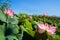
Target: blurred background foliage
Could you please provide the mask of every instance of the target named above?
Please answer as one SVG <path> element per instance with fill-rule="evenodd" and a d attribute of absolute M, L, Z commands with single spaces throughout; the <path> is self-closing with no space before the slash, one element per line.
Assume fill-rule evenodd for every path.
<path fill-rule="evenodd" d="M 19 17 L 18 21 L 20 22 L 18 24 L 20 26 L 20 25 L 23 25 L 26 26 L 25 22 L 27 23 L 27 28 L 28 26 L 30 27 L 31 25 L 33 29 L 32 31 L 34 31 L 36 33 L 36 35 L 34 34 L 35 36 L 38 35 L 36 39 L 38 38 L 38 40 L 39 40 L 39 38 L 41 38 L 41 37 L 38 37 L 40 35 L 39 33 L 37 35 L 36 30 L 37 30 L 37 26 L 35 22 L 35 21 L 40 23 L 43 22 L 43 23 L 47 23 L 50 24 L 50 25 L 55 26 L 57 27 L 56 35 L 55 35 L 53 40 L 60 40 L 60 17 L 57 17 L 57 16 L 45 16 L 45 15 L 38 15 L 37 17 L 36 15 L 27 15 L 27 14 L 23 14 L 23 13 L 22 14 L 19 14 L 20 17 Z M 42 36 L 42 40 L 45 40 L 46 38 L 45 39 L 46 35 L 45 36 Z M 33 18 L 31 19 L 29 18 L 29 16 L 32 16 Z M 26 40 L 29 40 L 29 39 L 26 39 Z M 31 38 L 30 40 L 32 40 Z M 28 28 L 31 29 L 31 28 Z M 30 22 L 28 23 L 28 22 Z M 33 38 L 35 40 L 35 39 Z M 26 21 L 25 20 L 26 20 Z M 27 21 L 27 22 L 26 22 Z M 29 33 L 28 33 L 29 34 Z M 39 35 L 38 35 L 39 34 Z M 27 37 L 26 37 L 27 38 Z"/>

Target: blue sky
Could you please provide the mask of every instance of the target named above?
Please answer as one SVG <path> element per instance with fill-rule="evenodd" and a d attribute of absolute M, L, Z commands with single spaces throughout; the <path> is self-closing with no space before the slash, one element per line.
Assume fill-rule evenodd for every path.
<path fill-rule="evenodd" d="M 17 14 L 21 12 L 31 14 L 37 15 L 41 15 L 45 12 L 47 12 L 49 16 L 56 15 L 56 16 L 60 16 L 60 0 L 11 0 L 11 4 L 10 2 L 11 5 L 10 8 Z"/>

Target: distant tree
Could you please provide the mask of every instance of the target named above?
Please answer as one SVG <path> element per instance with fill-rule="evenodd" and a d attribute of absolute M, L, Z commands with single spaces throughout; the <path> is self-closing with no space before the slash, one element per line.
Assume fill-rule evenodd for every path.
<path fill-rule="evenodd" d="M 9 8 L 10 4 L 10 0 L 3 0 L 5 1 L 1 0 L 0 1 L 0 10 L 4 11 L 4 10 Z"/>

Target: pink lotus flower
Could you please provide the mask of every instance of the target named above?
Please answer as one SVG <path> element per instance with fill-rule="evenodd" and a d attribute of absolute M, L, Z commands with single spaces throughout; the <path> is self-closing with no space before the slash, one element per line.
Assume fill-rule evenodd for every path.
<path fill-rule="evenodd" d="M 57 27 L 50 27 L 47 31 L 49 35 L 53 36 L 54 32 L 55 34 L 56 28 Z"/>
<path fill-rule="evenodd" d="M 45 11 L 43 15 L 45 16 L 48 16 L 48 13 L 46 12 Z"/>
<path fill-rule="evenodd" d="M 38 26 L 38 32 L 40 33 L 44 33 L 45 31 L 45 25 L 43 23 L 39 23 Z"/>
<path fill-rule="evenodd" d="M 46 23 L 45 22 L 46 30 L 47 31 L 49 35 L 53 36 L 54 32 L 55 34 L 56 28 L 56 27 L 50 25 Z"/>
<path fill-rule="evenodd" d="M 3 12 L 8 15 L 12 18 L 14 16 L 14 12 L 10 9 L 8 9 Z"/>
<path fill-rule="evenodd" d="M 50 36 L 53 36 L 54 32 L 55 34 L 56 29 L 57 28 L 46 23 L 44 25 L 43 23 L 41 24 L 42 23 L 38 24 L 39 30 L 38 31 L 39 33 L 43 33 L 43 32 L 47 31 Z M 42 30 L 43 30 L 43 31 L 42 32 Z"/>
<path fill-rule="evenodd" d="M 45 25 L 43 23 L 39 23 L 41 24 L 38 24 L 39 28 L 40 28 L 44 30 L 45 30 Z"/>
<path fill-rule="evenodd" d="M 29 16 L 30 19 L 32 19 L 32 16 Z"/>

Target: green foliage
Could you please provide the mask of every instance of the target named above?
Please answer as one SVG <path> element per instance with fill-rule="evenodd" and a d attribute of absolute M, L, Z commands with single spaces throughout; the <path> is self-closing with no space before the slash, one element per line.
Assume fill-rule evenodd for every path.
<path fill-rule="evenodd" d="M 17 36 L 18 40 L 22 40 L 23 36 L 23 32 L 22 34 L 18 34 Z"/>
<path fill-rule="evenodd" d="M 26 18 L 25 21 L 26 28 L 33 30 L 32 25 Z"/>
<path fill-rule="evenodd" d="M 6 28 L 2 25 L 0 25 L 0 40 L 5 40 L 4 32 L 4 28 Z"/>
<path fill-rule="evenodd" d="M 3 33 L 1 29 L 0 31 L 0 40 L 5 40 L 4 31 Z"/>
<path fill-rule="evenodd" d="M 0 11 L 0 20 L 4 22 L 6 22 L 6 17 L 2 11 Z"/>
<path fill-rule="evenodd" d="M 60 40 L 60 36 L 59 35 L 55 35 L 53 39 L 56 40 Z"/>
<path fill-rule="evenodd" d="M 18 19 L 15 15 L 13 18 L 7 17 L 7 23 L 16 24 L 18 24 Z"/>
<path fill-rule="evenodd" d="M 10 35 L 6 37 L 6 40 L 18 40 L 16 36 L 14 35 Z"/>
<path fill-rule="evenodd" d="M 32 30 L 28 28 L 24 28 L 24 26 L 20 26 L 22 30 L 26 32 L 33 37 L 34 37 L 35 33 L 35 31 L 32 31 Z"/>
<path fill-rule="evenodd" d="M 11 34 L 15 34 L 19 33 L 19 27 L 16 25 L 11 24 L 7 24 L 7 29 L 10 29 Z"/>

